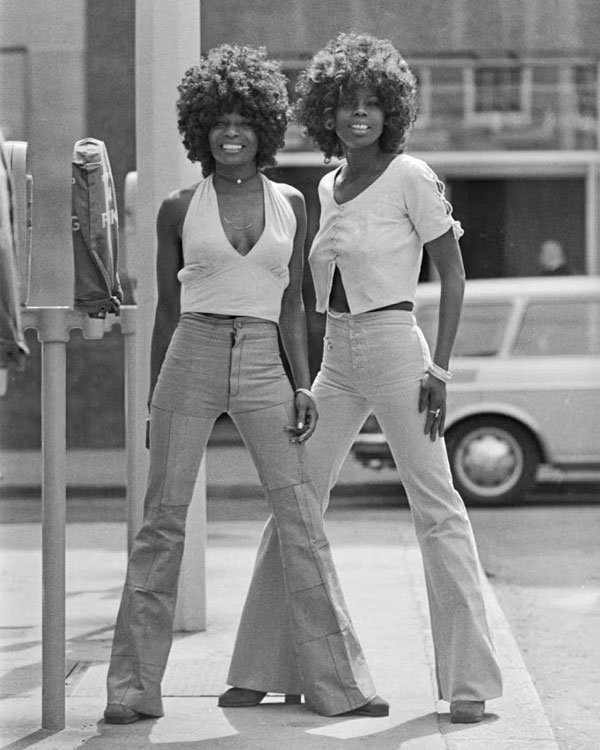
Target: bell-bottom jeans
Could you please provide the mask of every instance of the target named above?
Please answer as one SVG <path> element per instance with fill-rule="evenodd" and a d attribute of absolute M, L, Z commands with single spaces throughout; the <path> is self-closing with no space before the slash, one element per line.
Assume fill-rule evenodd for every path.
<path fill-rule="evenodd" d="M 265 611 L 262 600 L 254 603 L 268 623 L 269 630 L 285 632 L 285 646 L 292 649 L 293 677 L 262 681 L 260 671 L 238 686 L 268 691 L 304 693 L 308 702 L 323 715 L 334 715 L 362 706 L 372 699 L 376 693 L 342 595 L 325 533 L 320 503 L 310 477 L 304 444 L 291 443 L 286 426 L 295 424 L 294 396 L 280 357 L 276 324 L 254 318 L 219 319 L 197 314 L 183 314 L 172 339 L 152 399 L 150 434 L 150 466 L 144 521 L 131 553 L 116 624 L 108 678 L 108 702 L 124 704 L 139 712 L 155 716 L 164 715 L 160 686 L 172 642 L 174 610 L 183 549 L 186 515 L 204 451 L 216 417 L 227 411 L 237 426 L 253 458 L 270 505 L 273 535 L 268 551 L 277 557 L 278 598 L 271 600 L 272 612 Z M 260 663 L 291 658 L 288 653 L 278 653 L 278 639 L 273 643 L 263 640 L 253 657 Z"/>
<path fill-rule="evenodd" d="M 419 387 L 431 360 L 427 344 L 411 312 L 393 310 L 354 315 L 333 313 L 328 314 L 322 366 L 312 388 L 319 410 L 317 429 L 307 444 L 313 480 L 325 513 L 330 491 L 355 438 L 369 413 L 374 411 L 389 444 L 409 501 L 423 561 L 433 636 L 439 697 L 448 700 L 487 700 L 501 695 L 502 683 L 483 600 L 478 559 L 473 533 L 462 499 L 453 486 L 444 440 L 438 437 L 434 442 L 424 432 L 425 414 L 418 411 Z M 271 516 L 264 530 L 228 676 L 231 685 L 283 683 L 290 693 L 299 690 L 298 672 L 291 631 L 287 628 L 284 614 L 274 615 L 284 598 L 284 580 L 277 543 L 276 519 Z M 270 659 L 261 658 L 270 649 Z M 390 649 L 402 645 L 389 643 Z"/>

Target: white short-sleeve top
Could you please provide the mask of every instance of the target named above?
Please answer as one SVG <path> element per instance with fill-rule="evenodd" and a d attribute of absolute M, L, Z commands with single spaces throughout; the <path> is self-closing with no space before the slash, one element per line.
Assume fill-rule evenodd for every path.
<path fill-rule="evenodd" d="M 320 313 L 327 310 L 335 268 L 339 268 L 351 314 L 356 314 L 402 301 L 414 301 L 424 245 L 451 229 L 457 239 L 464 234 L 460 223 L 452 217 L 452 206 L 445 197 L 443 184 L 429 166 L 422 160 L 402 153 L 394 158 L 380 176 L 357 196 L 341 204 L 334 200 L 334 185 L 339 169 L 326 173 L 319 185 L 321 212 L 319 228 L 312 245 L 309 258 L 316 294 L 316 308 Z"/>

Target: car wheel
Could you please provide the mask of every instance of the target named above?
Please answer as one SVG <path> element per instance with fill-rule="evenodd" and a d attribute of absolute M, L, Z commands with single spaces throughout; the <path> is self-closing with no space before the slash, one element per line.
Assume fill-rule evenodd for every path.
<path fill-rule="evenodd" d="M 448 430 L 446 438 L 447 448 L 455 486 L 465 501 L 474 504 L 499 504 L 508 503 L 520 497 L 533 486 L 541 457 L 539 447 L 531 433 L 520 424 L 509 419 L 491 416 L 469 419 Z"/>

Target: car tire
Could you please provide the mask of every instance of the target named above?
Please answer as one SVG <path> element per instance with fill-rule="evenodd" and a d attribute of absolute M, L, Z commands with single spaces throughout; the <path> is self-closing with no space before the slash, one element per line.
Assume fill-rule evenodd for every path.
<path fill-rule="evenodd" d="M 466 420 L 452 427 L 446 435 L 447 449 L 455 487 L 467 503 L 479 505 L 496 505 L 507 504 L 519 499 L 533 487 L 541 457 L 539 446 L 531 432 L 518 422 L 503 417 L 483 416 Z"/>

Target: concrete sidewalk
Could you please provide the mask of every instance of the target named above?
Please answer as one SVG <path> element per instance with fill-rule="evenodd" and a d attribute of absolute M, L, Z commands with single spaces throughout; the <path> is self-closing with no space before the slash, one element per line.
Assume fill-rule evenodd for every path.
<path fill-rule="evenodd" d="M 220 445 L 209 444 L 206 457 L 207 465 L 207 487 L 209 495 L 228 498 L 262 497 L 262 491 L 256 469 L 246 448 L 239 443 Z M 124 494 L 126 479 L 126 455 L 124 450 L 73 450 L 67 452 L 67 482 L 71 496 L 94 490 Z M 39 494 L 42 472 L 41 452 L 37 451 L 0 451 L 0 499 L 23 494 Z M 335 494 L 354 493 L 364 491 L 365 479 L 365 469 L 350 455 L 344 462 Z M 397 494 L 400 483 L 395 469 L 386 468 L 377 471 L 368 470 L 369 484 L 374 485 L 380 492 Z"/>
<path fill-rule="evenodd" d="M 328 529 L 346 598 L 380 694 L 391 702 L 390 717 L 378 719 L 324 718 L 304 706 L 284 706 L 279 695 L 257 708 L 221 710 L 215 698 L 224 689 L 227 666 L 265 514 L 264 503 L 248 499 L 209 502 L 208 591 L 208 629 L 203 633 L 177 634 L 164 682 L 166 717 L 122 727 L 107 725 L 100 720 L 105 702 L 105 678 L 113 625 L 125 569 L 125 525 L 121 523 L 72 523 L 67 525 L 67 729 L 56 733 L 41 730 L 41 578 L 40 527 L 38 523 L 0 525 L 0 592 L 3 604 L 0 622 L 2 638 L 0 709 L 5 749 L 73 750 L 85 746 L 86 750 L 155 749 L 208 750 L 556 750 L 557 746 L 547 719 L 504 616 L 489 585 L 485 591 L 505 680 L 505 697 L 489 702 L 484 723 L 470 726 L 449 724 L 447 704 L 435 700 L 432 651 L 421 563 L 408 511 L 398 508 L 334 508 L 328 515 Z"/>

